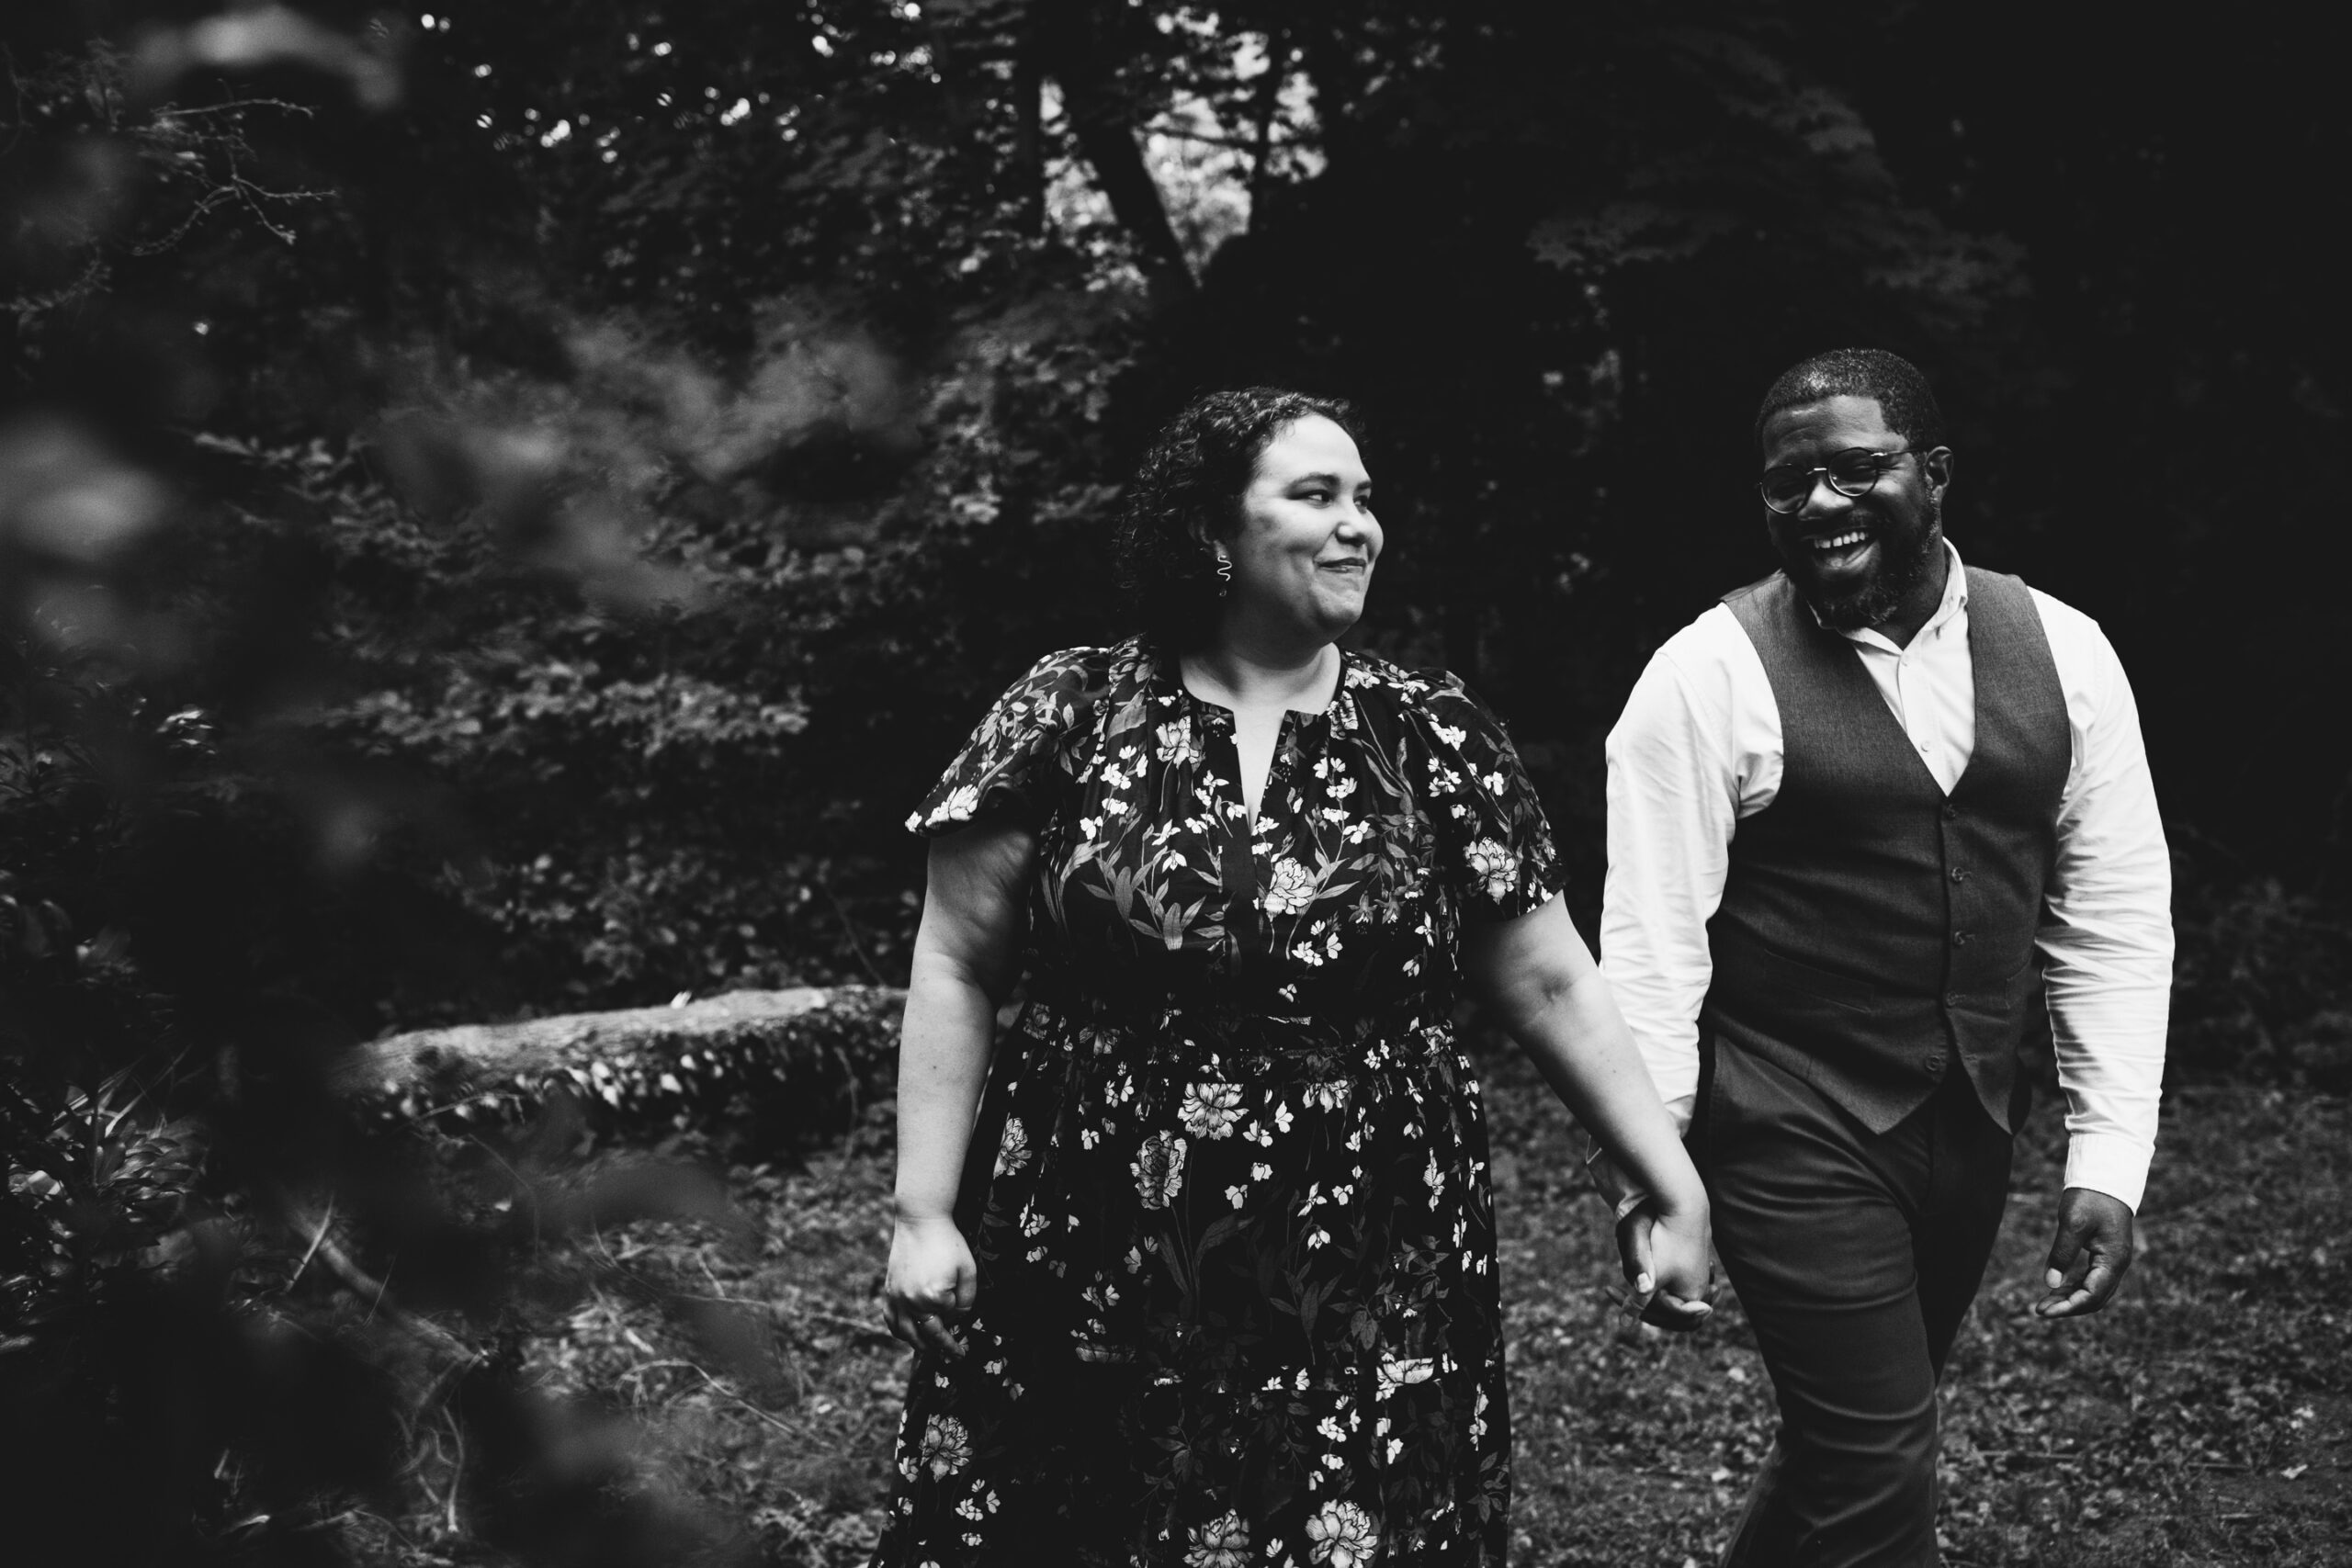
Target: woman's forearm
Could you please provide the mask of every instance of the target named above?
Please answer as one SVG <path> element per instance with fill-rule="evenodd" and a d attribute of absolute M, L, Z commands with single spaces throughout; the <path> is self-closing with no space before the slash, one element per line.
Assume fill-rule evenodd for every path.
<path fill-rule="evenodd" d="M 900 1218 L 943 1217 L 953 1213 L 991 1049 L 995 1007 L 987 990 L 964 965 L 919 947 L 914 958 L 902 1029 L 899 1073 L 896 1208 Z"/>
<path fill-rule="evenodd" d="M 1707 1207 L 1704 1192 L 1684 1152 L 1674 1122 L 1658 1099 L 1635 1044 L 1611 997 L 1605 978 L 1594 970 L 1556 989 L 1514 1034 L 1549 1084 L 1624 1173 L 1657 1199 L 1665 1212 L 1696 1213 Z"/>
<path fill-rule="evenodd" d="M 914 942 L 900 1043 L 896 1205 L 901 1222 L 951 1217 L 992 1046 L 996 1000 L 1017 976 L 1023 928 L 1023 903 L 1035 864 L 1035 838 L 1015 823 L 970 826 L 934 841 L 930 852 L 923 913 Z"/>

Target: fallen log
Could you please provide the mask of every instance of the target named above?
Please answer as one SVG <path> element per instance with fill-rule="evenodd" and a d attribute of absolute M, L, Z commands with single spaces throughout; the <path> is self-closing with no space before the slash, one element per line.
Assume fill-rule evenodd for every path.
<path fill-rule="evenodd" d="M 811 1134 L 849 1124 L 891 1082 L 903 992 L 878 987 L 741 991 L 684 1004 L 403 1032 L 362 1046 L 343 1075 L 344 1090 L 382 1117 L 443 1128 L 520 1123 L 559 1098 L 572 1101 L 601 1132 L 638 1134 L 751 1116 L 776 1123 L 779 1131 Z"/>

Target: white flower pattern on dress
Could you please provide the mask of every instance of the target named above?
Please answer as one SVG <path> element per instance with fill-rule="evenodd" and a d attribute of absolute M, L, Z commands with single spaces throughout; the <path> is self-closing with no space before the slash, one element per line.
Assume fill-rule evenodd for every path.
<path fill-rule="evenodd" d="M 1159 725 L 1157 732 L 1158 745 L 1156 759 L 1164 764 L 1197 763 L 1202 760 L 1203 748 L 1190 727 L 1179 720 Z"/>
<path fill-rule="evenodd" d="M 1377 1398 L 1384 1401 L 1391 1397 L 1398 1388 L 1428 1382 L 1434 1371 L 1434 1362 L 1430 1357 L 1383 1360 L 1378 1370 Z"/>
<path fill-rule="evenodd" d="M 1185 1562 L 1186 1568 L 1247 1568 L 1251 1535 L 1238 1512 L 1229 1510 L 1219 1517 L 1190 1530 Z"/>
<path fill-rule="evenodd" d="M 1008 1119 L 1001 1137 L 999 1150 L 993 1175 L 1001 1177 L 1019 1171 L 1028 1161 L 1031 1152 L 1025 1129 L 1018 1117 Z"/>
<path fill-rule="evenodd" d="M 1285 860 L 1273 866 L 1262 901 L 1267 912 L 1281 915 L 1296 915 L 1305 910 L 1313 898 L 1316 876 L 1307 867 L 1294 860 Z"/>
<path fill-rule="evenodd" d="M 1451 676 L 1413 674 L 1351 652 L 1329 714 L 1285 719 L 1274 774 L 1254 820 L 1239 801 L 1230 716 L 1190 699 L 1170 668 L 1133 644 L 1052 655 L 1004 696 L 910 823 L 928 832 L 995 811 L 1014 812 L 1038 834 L 1024 1011 L 1001 1043 L 983 1096 L 982 1125 L 1003 1128 L 966 1233 L 990 1288 L 962 1328 L 973 1354 L 917 1359 L 877 1560 L 910 1563 L 1021 1556 L 1010 1520 L 1057 1517 L 1090 1557 L 1211 1568 L 1366 1568 L 1384 1561 L 1501 1560 L 1510 1538 L 1499 1318 L 1479 1090 L 1451 1032 L 1465 922 L 1537 908 L 1559 884 L 1543 814 L 1498 725 Z M 1126 1450 L 1102 1452 L 1104 1426 L 1074 1418 L 1060 1382 L 1029 1376 L 1041 1356 L 1107 1364 L 1142 1393 L 1118 1395 Z M 1309 1348 L 1229 1388 L 1230 1346 L 1303 1333 Z M 1271 1463 L 1304 1511 L 1261 1512 L 1255 1468 Z M 991 1489 L 1018 1481 L 1030 1502 L 1000 1517 Z M 1247 863 L 1258 886 L 1227 891 L 1226 868 Z M 991 1317 L 991 1295 L 1046 1308 Z"/>
<path fill-rule="evenodd" d="M 1490 838 L 1483 838 L 1469 845 L 1466 857 L 1471 872 L 1478 880 L 1487 897 L 1499 902 L 1507 898 L 1511 891 L 1517 864 L 1516 859 L 1504 845 Z"/>
<path fill-rule="evenodd" d="M 955 790 L 934 808 L 926 820 L 932 826 L 968 821 L 977 809 L 980 796 L 978 787 L 967 785 Z"/>
<path fill-rule="evenodd" d="M 1182 1190 L 1188 1151 L 1187 1142 L 1170 1131 L 1154 1133 L 1144 1142 L 1130 1168 L 1145 1210 L 1165 1210 Z"/>
<path fill-rule="evenodd" d="M 1187 1089 L 1180 1113 L 1186 1132 L 1195 1138 L 1220 1140 L 1229 1136 L 1241 1115 L 1242 1091 L 1238 1084 L 1219 1082 L 1194 1083 Z"/>
<path fill-rule="evenodd" d="M 921 1443 L 921 1459 L 934 1479 L 944 1479 L 961 1471 L 972 1457 L 968 1432 L 963 1423 L 950 1416 L 933 1416 L 926 1424 Z"/>
<path fill-rule="evenodd" d="M 1310 1561 L 1335 1568 L 1366 1568 L 1376 1560 L 1380 1536 L 1376 1525 L 1367 1512 L 1352 1501 L 1329 1500 L 1306 1523 L 1306 1533 L 1311 1543 Z"/>

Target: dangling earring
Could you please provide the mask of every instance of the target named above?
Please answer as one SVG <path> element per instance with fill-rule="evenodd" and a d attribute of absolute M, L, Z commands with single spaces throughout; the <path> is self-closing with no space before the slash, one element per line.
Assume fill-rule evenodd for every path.
<path fill-rule="evenodd" d="M 1216 553 L 1216 571 L 1219 581 L 1218 595 L 1221 599 L 1229 592 L 1232 578 L 1232 564 L 1229 558 L 1221 550 Z"/>

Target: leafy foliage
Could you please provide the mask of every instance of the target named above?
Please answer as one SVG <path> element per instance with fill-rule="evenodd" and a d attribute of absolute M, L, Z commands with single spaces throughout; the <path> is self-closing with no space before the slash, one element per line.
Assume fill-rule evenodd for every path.
<path fill-rule="evenodd" d="M 2189 879 L 2177 898 L 2178 956 L 2167 1070 L 2177 1078 L 2279 1081 L 2337 1096 L 2352 1089 L 2352 928 L 2324 903 L 2307 894 L 2290 893 L 2277 879 L 2266 878 L 2233 886 Z"/>
<path fill-rule="evenodd" d="M 91 1554 L 304 1557 L 344 1501 L 432 1494 L 440 1527 L 538 1562 L 753 1549 L 633 1480 L 616 1428 L 567 1428 L 520 1385 L 529 1342 L 586 1289 L 551 1237 L 587 1234 L 574 1128 L 387 1130 L 330 1092 L 353 1042 L 390 1026 L 662 1000 L 677 992 L 899 977 L 920 871 L 896 824 L 991 695 L 1045 649 L 1109 638 L 1096 534 L 1127 464 L 1165 413 L 1204 385 L 1289 380 L 1368 405 L 1391 545 L 1367 640 L 1408 663 L 1448 663 L 1513 720 L 1590 912 L 1600 889 L 1598 740 L 1641 658 L 1717 592 L 1770 565 L 1743 508 L 1748 394 L 1830 339 L 1885 343 L 1936 377 L 1963 450 L 1955 536 L 2102 617 L 2138 680 L 2165 800 L 2188 829 L 2180 1058 L 2191 1077 L 2256 1072 L 2323 1090 L 2343 1082 L 2342 807 L 2352 751 L 2308 706 L 2346 673 L 2323 559 L 2343 412 L 2343 238 L 2304 185 L 2345 143 L 2339 99 L 2295 37 L 2147 36 L 2134 70 L 2086 71 L 2114 41 L 2062 17 L 2015 29 L 1910 6 L 1542 6 L 1513 0 L 1099 6 L 1053 0 L 662 7 L 459 0 L 427 22 L 323 0 L 311 7 L 15 6 L 0 27 L 0 1132 L 9 1166 L 0 1381 L 16 1419 L 0 1474 L 97 1522 Z M 706 1188 L 635 1179 L 639 1194 L 715 1226 Z"/>

